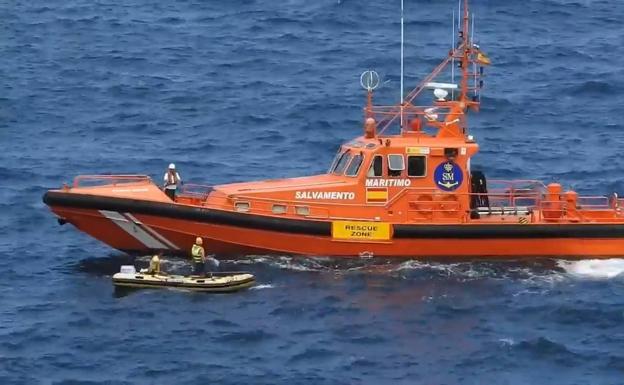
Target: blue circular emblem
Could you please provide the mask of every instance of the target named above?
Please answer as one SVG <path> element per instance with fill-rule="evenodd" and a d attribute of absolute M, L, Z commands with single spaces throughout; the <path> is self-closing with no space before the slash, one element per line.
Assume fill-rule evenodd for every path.
<path fill-rule="evenodd" d="M 438 165 L 434 172 L 434 181 L 437 187 L 442 190 L 447 191 L 453 191 L 460 187 L 463 181 L 463 172 L 461 168 L 453 162 L 448 161 Z"/>

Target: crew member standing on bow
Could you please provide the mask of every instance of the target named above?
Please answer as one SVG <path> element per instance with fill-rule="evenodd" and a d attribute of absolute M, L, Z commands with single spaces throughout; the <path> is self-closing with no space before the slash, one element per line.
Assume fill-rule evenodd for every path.
<path fill-rule="evenodd" d="M 169 166 L 167 171 L 164 176 L 164 185 L 165 193 L 169 196 L 171 200 L 175 200 L 175 197 L 178 185 L 182 183 L 179 173 L 176 171 L 175 164 L 171 163 Z"/>
<path fill-rule="evenodd" d="M 202 245 L 203 241 L 201 237 L 197 237 L 195 243 L 191 249 L 191 253 L 193 261 L 193 274 L 196 275 L 203 276 L 205 267 L 205 253 L 204 249 Z"/>

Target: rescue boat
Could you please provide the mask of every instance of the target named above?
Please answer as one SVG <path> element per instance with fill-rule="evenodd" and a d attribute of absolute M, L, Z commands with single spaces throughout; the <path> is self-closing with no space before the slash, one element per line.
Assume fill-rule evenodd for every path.
<path fill-rule="evenodd" d="M 457 37 L 446 58 L 411 92 L 402 95 L 395 106 L 375 106 L 371 100 L 380 77 L 373 71 L 364 72 L 360 80 L 366 92 L 362 135 L 342 145 L 325 174 L 295 178 L 215 185 L 184 185 L 173 201 L 146 175 L 117 175 L 77 176 L 71 185 L 46 192 L 43 199 L 62 223 L 67 223 L 116 249 L 143 254 L 158 252 L 187 255 L 197 235 L 203 237 L 205 248 L 218 256 L 228 254 L 280 254 L 297 255 L 453 258 L 509 258 L 560 257 L 573 259 L 586 257 L 605 258 L 624 255 L 624 211 L 619 196 L 582 196 L 555 183 L 547 184 L 533 180 L 487 180 L 484 171 L 471 169 L 470 160 L 480 150 L 477 142 L 467 129 L 467 113 L 479 110 L 485 70 L 491 60 L 472 39 L 468 1 L 464 0 Z"/>
<path fill-rule="evenodd" d="M 130 265 L 126 266 L 122 266 L 119 272 L 113 275 L 112 280 L 116 288 L 174 288 L 205 292 L 223 293 L 239 291 L 250 287 L 255 283 L 255 279 L 252 274 L 241 272 L 234 272 L 230 273 L 226 272 L 213 273 L 207 277 L 193 276 L 171 275 L 162 273 L 154 274 L 150 274 L 143 272 L 137 272 L 134 266 Z"/>

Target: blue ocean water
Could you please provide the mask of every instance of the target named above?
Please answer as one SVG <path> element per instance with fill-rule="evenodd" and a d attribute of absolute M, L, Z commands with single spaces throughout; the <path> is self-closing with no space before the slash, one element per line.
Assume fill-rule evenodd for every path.
<path fill-rule="evenodd" d="M 383 85 L 375 96 L 378 103 L 396 103 L 399 83 L 399 1 L 320 1 L 74 0 L 46 2 L 9 0 L 0 2 L 0 213 L 0 384 L 141 384 L 623 384 L 624 376 L 624 260 L 442 263 L 434 262 L 252 256 L 224 262 L 225 268 L 252 270 L 260 283 L 255 289 L 232 295 L 212 296 L 176 291 L 140 291 L 124 296 L 115 295 L 109 277 L 131 259 L 66 226 L 60 227 L 41 201 L 42 193 L 82 173 L 147 173 L 158 177 L 170 161 L 176 163 L 186 181 L 209 184 L 323 172 L 340 143 L 361 133 L 363 93 L 359 85 L 359 72 L 371 68 L 382 74 Z M 492 178 L 534 178 L 559 182 L 586 194 L 624 193 L 622 147 L 624 143 L 623 2 L 614 0 L 474 0 L 477 40 L 493 61 L 486 80 L 482 112 L 470 116 L 470 127 L 483 149 L 474 161 Z M 406 0 L 406 83 L 415 85 L 448 51 L 451 39 L 450 18 L 457 1 Z M 183 271 L 188 262 L 170 257 L 164 268 Z"/>

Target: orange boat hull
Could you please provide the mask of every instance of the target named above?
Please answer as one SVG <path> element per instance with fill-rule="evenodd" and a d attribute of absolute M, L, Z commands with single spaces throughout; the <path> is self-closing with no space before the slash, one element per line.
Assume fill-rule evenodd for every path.
<path fill-rule="evenodd" d="M 172 254 L 187 255 L 197 235 L 203 237 L 207 250 L 218 255 L 285 254 L 325 256 L 357 257 L 364 254 L 382 257 L 406 257 L 452 259 L 516 259 L 542 257 L 558 257 L 571 259 L 590 258 L 606 258 L 624 255 L 624 237 L 614 235 L 614 225 L 603 225 L 605 236 L 601 238 L 596 232 L 601 228 L 592 227 L 591 237 L 572 237 L 564 231 L 562 237 L 541 235 L 537 238 L 514 235 L 507 237 L 495 231 L 489 239 L 485 232 L 482 238 L 477 233 L 459 234 L 461 238 L 436 234 L 428 238 L 422 235 L 414 238 L 396 238 L 382 242 L 365 242 L 336 240 L 330 235 L 318 235 L 258 229 L 175 218 L 117 211 L 118 219 L 112 219 L 109 211 L 105 216 L 102 210 L 53 206 L 52 210 L 63 220 L 72 224 L 82 231 L 116 249 L 133 253 L 147 253 L 162 251 Z M 442 231 L 455 226 L 449 225 L 414 225 L 422 228 L 427 227 Z M 552 229 L 558 230 L 567 225 L 553 224 Z M 126 220 L 125 227 L 117 223 L 122 216 Z M 484 225 L 463 225 L 477 228 Z"/>

